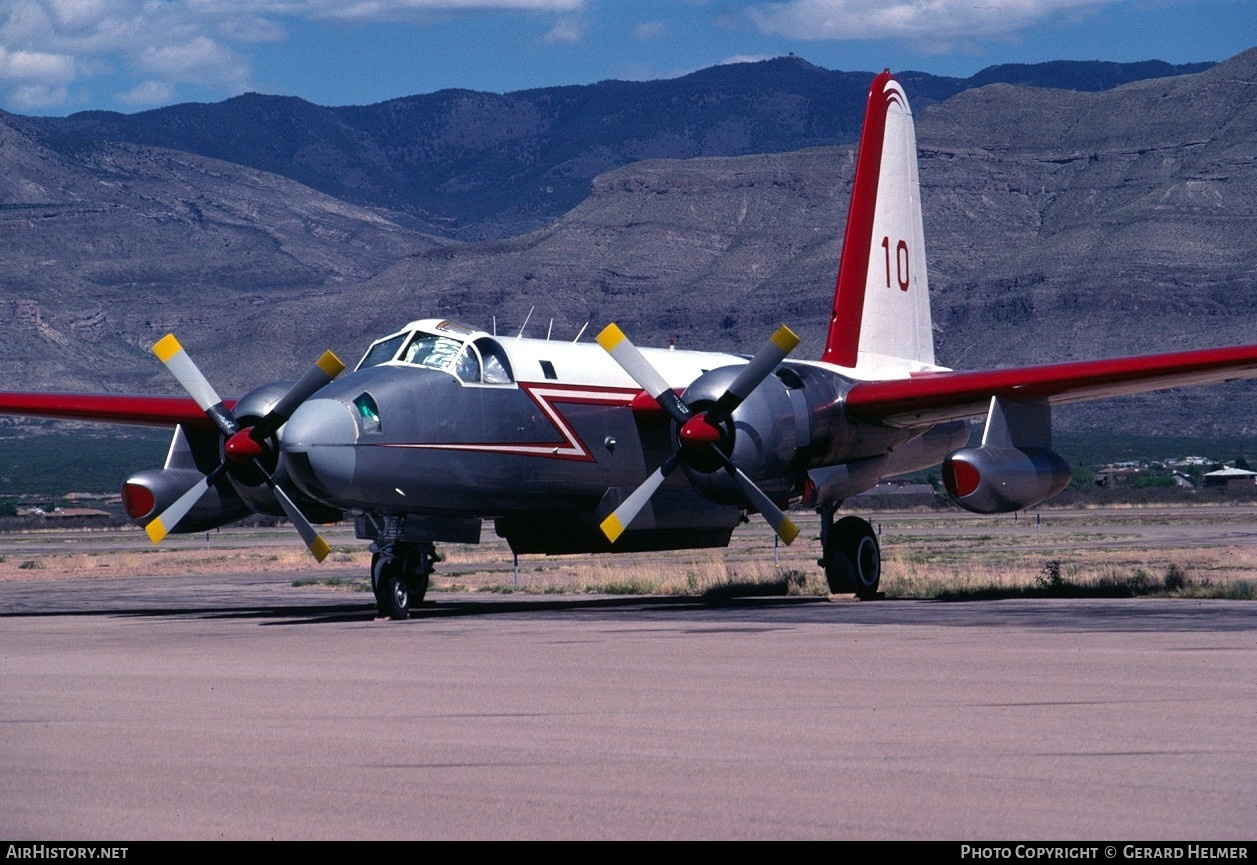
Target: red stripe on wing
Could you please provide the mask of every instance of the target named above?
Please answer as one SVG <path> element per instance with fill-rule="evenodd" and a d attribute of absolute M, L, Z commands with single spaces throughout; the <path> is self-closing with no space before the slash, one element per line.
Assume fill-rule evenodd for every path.
<path fill-rule="evenodd" d="M 59 419 L 157 426 L 172 426 L 178 424 L 194 428 L 213 428 L 212 423 L 192 399 L 186 397 L 64 393 L 0 392 L 0 414 Z M 226 405 L 230 408 L 234 401 L 226 401 Z"/>
<path fill-rule="evenodd" d="M 1133 394 L 1159 389 L 1209 384 L 1257 377 L 1257 344 L 1182 352 L 983 371 L 953 371 L 923 374 L 904 379 L 860 382 L 848 393 L 845 402 L 849 414 L 855 419 L 904 426 L 974 417 L 986 413 L 991 396 L 1025 400 L 1041 399 L 1055 405 Z"/>

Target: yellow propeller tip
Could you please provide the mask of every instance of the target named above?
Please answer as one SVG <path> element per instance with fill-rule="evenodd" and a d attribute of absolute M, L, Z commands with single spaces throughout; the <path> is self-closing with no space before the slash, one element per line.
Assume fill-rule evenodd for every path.
<path fill-rule="evenodd" d="M 163 363 L 167 363 L 173 356 L 182 350 L 182 346 L 173 334 L 168 334 L 152 346 L 152 350 Z"/>
<path fill-rule="evenodd" d="M 345 364 L 331 351 L 327 350 L 319 359 L 315 364 L 330 378 L 335 378 L 346 368 Z"/>
<path fill-rule="evenodd" d="M 600 523 L 600 528 L 611 543 L 615 543 L 624 531 L 624 526 L 616 515 L 613 513 Z"/>
<path fill-rule="evenodd" d="M 316 561 L 321 563 L 330 553 L 330 547 L 324 539 L 320 536 L 316 536 L 309 546 L 309 549 L 316 559 Z"/>
<path fill-rule="evenodd" d="M 785 518 L 778 530 L 778 535 L 786 545 L 790 545 L 800 532 L 798 528 L 790 519 Z"/>
<path fill-rule="evenodd" d="M 604 350 L 610 352 L 623 341 L 627 338 L 622 330 L 614 323 L 610 323 L 596 336 L 595 340 Z"/>
<path fill-rule="evenodd" d="M 789 353 L 801 342 L 801 338 L 785 325 L 781 325 L 771 338 L 772 342 L 783 352 Z"/>
<path fill-rule="evenodd" d="M 155 519 L 145 526 L 145 531 L 152 544 L 157 545 L 167 536 L 168 532 L 160 517 Z"/>

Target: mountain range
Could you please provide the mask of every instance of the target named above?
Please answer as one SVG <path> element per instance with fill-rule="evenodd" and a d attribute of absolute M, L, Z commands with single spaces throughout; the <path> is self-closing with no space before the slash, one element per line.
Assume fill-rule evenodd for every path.
<path fill-rule="evenodd" d="M 449 91 L 357 108 L 322 108 L 291 98 L 248 95 L 213 105 L 182 105 L 134 115 L 91 113 L 56 119 L 0 115 L 0 300 L 10 312 L 0 323 L 0 365 L 13 387 L 171 391 L 173 386 L 147 349 L 173 328 L 224 393 L 297 373 L 328 345 L 353 362 L 371 339 L 414 318 L 446 315 L 514 334 L 528 318 L 528 334 L 570 339 L 616 319 L 639 342 L 751 352 L 783 320 L 806 338 L 798 356 L 818 355 L 836 269 L 858 128 L 871 73 L 830 73 L 796 58 L 711 68 L 670 82 L 618 82 L 499 95 Z M 966 81 L 900 73 L 916 116 L 939 361 L 955 367 L 988 367 L 1252 341 L 1257 245 L 1257 55 L 1257 49 L 1215 65 L 1048 64 L 992 68 Z M 1060 414 L 1064 427 L 1246 435 L 1250 424 L 1236 405 L 1251 389 L 1233 385 L 1084 406 Z"/>
<path fill-rule="evenodd" d="M 192 153 L 277 174 L 350 203 L 384 209 L 394 221 L 417 230 L 460 240 L 500 239 L 545 226 L 587 197 L 593 176 L 644 159 L 747 155 L 849 143 L 857 140 L 871 73 L 830 71 L 791 56 L 759 62 L 720 65 L 677 78 L 643 82 L 607 81 L 591 85 L 543 88 L 500 94 L 451 89 L 364 106 L 321 107 L 297 98 L 247 94 L 215 104 L 184 104 L 128 115 L 112 112 L 84 112 L 65 118 L 39 119 L 48 129 L 97 141 L 126 142 Z M 898 75 L 919 109 L 978 86 L 1001 82 L 1089 91 L 1104 90 L 1136 80 L 1201 71 L 1210 64 L 1173 65 L 1152 61 L 1132 64 L 1067 62 L 989 67 L 968 80 L 911 72 Z"/>

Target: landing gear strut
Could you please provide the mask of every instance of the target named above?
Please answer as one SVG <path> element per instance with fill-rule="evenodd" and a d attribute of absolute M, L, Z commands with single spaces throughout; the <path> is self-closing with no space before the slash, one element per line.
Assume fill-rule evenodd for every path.
<path fill-rule="evenodd" d="M 834 522 L 835 504 L 820 507 L 823 557 L 819 562 L 824 568 L 829 589 L 832 594 L 854 594 L 861 598 L 876 598 L 880 581 L 880 546 L 871 525 L 860 517 L 848 516 Z"/>
<path fill-rule="evenodd" d="M 380 616 L 396 620 L 408 619 L 410 607 L 421 603 L 427 590 L 436 555 L 434 543 L 398 542 L 382 544 L 373 556 L 371 572 L 372 586 Z"/>

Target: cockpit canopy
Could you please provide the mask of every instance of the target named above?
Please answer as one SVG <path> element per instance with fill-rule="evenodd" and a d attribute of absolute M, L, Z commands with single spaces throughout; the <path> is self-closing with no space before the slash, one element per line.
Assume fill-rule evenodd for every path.
<path fill-rule="evenodd" d="M 360 369 L 387 363 L 406 364 L 444 371 L 466 383 L 487 384 L 510 384 L 514 382 L 507 353 L 495 338 L 458 322 L 431 319 L 413 322 L 403 330 L 374 342 L 356 367 Z"/>

